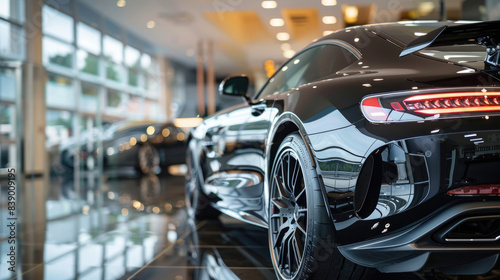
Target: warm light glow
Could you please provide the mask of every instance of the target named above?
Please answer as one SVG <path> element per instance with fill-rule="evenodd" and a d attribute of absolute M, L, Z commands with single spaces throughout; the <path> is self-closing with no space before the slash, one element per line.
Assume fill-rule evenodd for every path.
<path fill-rule="evenodd" d="M 500 92 L 489 92 L 486 97 L 484 93 L 474 92 L 465 92 L 463 93 L 445 93 L 441 94 L 423 95 L 419 95 L 408 98 L 404 100 L 405 102 L 410 101 L 420 101 L 427 100 L 440 99 L 451 98 L 472 97 L 482 97 L 486 98 L 488 96 L 496 96 L 500 97 Z"/>
<path fill-rule="evenodd" d="M 280 41 L 286 41 L 290 39 L 290 37 L 289 33 L 285 32 L 279 32 L 278 34 L 277 32 L 276 38 Z"/>
<path fill-rule="evenodd" d="M 160 212 L 160 208 L 156 206 L 152 208 L 154 209 L 153 210 L 152 209 L 153 213 L 158 214 Z"/>
<path fill-rule="evenodd" d="M 337 23 L 337 18 L 334 16 L 324 16 L 322 19 L 323 23 L 326 24 L 333 24 Z"/>
<path fill-rule="evenodd" d="M 151 29 L 155 27 L 156 26 L 155 21 L 151 21 L 153 20 L 147 22 L 147 28 Z"/>
<path fill-rule="evenodd" d="M 289 50 L 291 49 L 291 45 L 288 43 L 285 43 L 281 44 L 281 49 L 284 51 Z"/>
<path fill-rule="evenodd" d="M 142 204 L 141 202 L 134 200 L 133 203 L 133 207 L 137 209 L 141 209 L 140 208 Z"/>
<path fill-rule="evenodd" d="M 123 216 L 127 216 L 128 214 L 128 209 L 124 208 L 122 208 L 121 213 Z"/>
<path fill-rule="evenodd" d="M 284 20 L 281 18 L 272 18 L 270 21 L 270 25 L 274 27 L 279 27 L 284 26 Z"/>
<path fill-rule="evenodd" d="M 179 141 L 183 141 L 185 137 L 184 133 L 180 132 L 182 133 L 178 133 L 177 136 L 177 140 Z"/>
<path fill-rule="evenodd" d="M 444 114 L 453 113 L 458 113 L 475 112 L 496 111 L 500 111 L 500 107 L 496 106 L 486 106 L 482 107 L 472 107 L 450 108 L 441 108 L 431 109 L 415 110 L 415 112 L 428 115 Z"/>
<path fill-rule="evenodd" d="M 292 58 L 295 54 L 296 52 L 293 50 L 287 50 L 283 52 L 283 56 L 286 58 Z"/>
<path fill-rule="evenodd" d="M 321 1 L 322 5 L 327 6 L 334 6 L 338 3 L 337 2 L 336 0 L 323 0 Z"/>
<path fill-rule="evenodd" d="M 149 126 L 146 131 L 148 135 L 153 135 L 155 132 L 155 127 L 153 126 Z"/>
<path fill-rule="evenodd" d="M 331 30 L 325 30 L 327 31 L 323 31 L 323 36 L 326 36 L 331 34 L 335 32 Z"/>
<path fill-rule="evenodd" d="M 117 6 L 120 7 L 124 7 L 126 5 L 126 1 L 124 0 L 118 0 L 117 2 Z"/>
<path fill-rule="evenodd" d="M 355 6 L 345 6 L 344 9 L 344 19 L 346 23 L 354 23 L 357 21 L 358 15 L 358 8 Z"/>
<path fill-rule="evenodd" d="M 435 6 L 436 5 L 432 2 L 421 2 L 420 4 L 419 2 L 418 10 L 421 16 L 425 16 L 432 12 L 434 10 Z"/>
<path fill-rule="evenodd" d="M 185 127 L 187 128 L 196 127 L 204 120 L 201 118 L 178 118 L 174 120 L 174 125 L 178 127 Z M 165 137 L 167 137 L 166 135 Z"/>
<path fill-rule="evenodd" d="M 129 142 L 131 146 L 135 146 L 137 143 L 137 139 L 135 137 L 131 137 Z"/>
<path fill-rule="evenodd" d="M 162 131 L 163 138 L 164 137 L 168 137 L 170 134 L 170 130 L 168 128 L 164 128 Z"/>
<path fill-rule="evenodd" d="M 277 7 L 277 2 L 275 1 L 263 1 L 261 5 L 264 9 L 273 9 Z"/>
<path fill-rule="evenodd" d="M 296 59 L 296 61 L 295 59 L 293 63 L 296 64 L 300 63 L 300 59 Z"/>
<path fill-rule="evenodd" d="M 146 142 L 148 138 L 146 134 L 142 134 L 140 138 L 142 142 Z"/>

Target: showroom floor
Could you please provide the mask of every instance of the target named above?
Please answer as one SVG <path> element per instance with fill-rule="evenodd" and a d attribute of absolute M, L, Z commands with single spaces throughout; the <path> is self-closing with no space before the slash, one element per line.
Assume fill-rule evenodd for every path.
<path fill-rule="evenodd" d="M 105 176 L 102 184 L 97 183 L 100 179 L 90 174 L 75 182 L 73 176 L 52 178 L 50 184 L 37 179 L 26 185 L 26 194 L 21 197 L 29 202 L 17 213 L 24 222 L 18 230 L 18 240 L 19 246 L 17 256 L 18 268 L 14 274 L 9 271 L 5 252 L 9 247 L 6 230 L 2 226 L 1 235 L 0 280 L 13 278 L 24 279 L 170 279 L 178 280 L 191 279 L 275 279 L 267 246 L 267 231 L 222 215 L 219 221 L 194 221 L 189 219 L 184 208 L 183 176 L 150 176 L 138 178 L 116 179 Z M 429 272 L 417 274 L 393 275 L 378 275 L 379 279 L 500 279 L 500 271 L 495 271 L 486 277 L 438 277 Z M 6 220 L 6 211 L 2 211 L 2 221 Z M 40 196 L 48 199 L 41 201 Z"/>

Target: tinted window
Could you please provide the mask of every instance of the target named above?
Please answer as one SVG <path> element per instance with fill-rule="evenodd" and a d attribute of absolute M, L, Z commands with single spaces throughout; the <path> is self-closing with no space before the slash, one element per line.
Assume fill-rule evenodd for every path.
<path fill-rule="evenodd" d="M 336 45 L 325 45 L 318 53 L 310 63 L 309 66 L 300 80 L 299 85 L 300 85 L 316 81 L 324 78 L 348 66 L 358 60 L 352 53 L 345 49 Z"/>
<path fill-rule="evenodd" d="M 307 50 L 301 53 L 297 56 L 287 62 L 284 66 L 279 69 L 276 73 L 268 82 L 261 91 L 258 97 L 261 98 L 290 90 L 292 88 L 296 87 L 300 80 L 303 74 L 316 55 L 324 46 L 318 46 Z"/>

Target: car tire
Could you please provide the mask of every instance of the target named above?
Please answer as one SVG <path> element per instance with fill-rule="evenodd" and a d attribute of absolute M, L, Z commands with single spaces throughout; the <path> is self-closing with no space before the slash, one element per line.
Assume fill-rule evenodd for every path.
<path fill-rule="evenodd" d="M 221 213 L 210 205 L 209 198 L 205 195 L 201 189 L 200 181 L 200 177 L 198 169 L 194 164 L 191 153 L 188 149 L 186 160 L 186 164 L 188 168 L 188 172 L 186 173 L 185 190 L 185 201 L 187 212 L 189 217 L 200 220 L 209 219 L 217 219 Z"/>
<path fill-rule="evenodd" d="M 137 152 L 138 160 L 138 167 L 139 171 L 143 174 L 152 174 L 156 173 L 159 168 L 160 164 L 160 157 L 157 149 L 153 146 L 149 144 L 144 144 L 139 147 Z"/>
<path fill-rule="evenodd" d="M 344 258 L 337 248 L 333 224 L 327 213 L 317 174 L 305 144 L 298 132 L 285 137 L 278 150 L 274 159 L 269 180 L 270 191 L 269 200 L 269 245 L 272 262 L 278 279 L 370 279 L 372 274 L 373 270 L 355 264 Z"/>

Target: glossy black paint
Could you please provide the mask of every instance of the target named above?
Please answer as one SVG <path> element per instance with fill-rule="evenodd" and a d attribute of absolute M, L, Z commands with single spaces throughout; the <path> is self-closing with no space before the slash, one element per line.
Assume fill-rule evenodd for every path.
<path fill-rule="evenodd" d="M 500 196 L 452 197 L 445 193 L 451 188 L 478 182 L 499 184 L 500 180 L 497 170 L 500 165 L 500 117 L 480 115 L 474 117 L 445 120 L 436 119 L 420 122 L 381 124 L 371 123 L 365 119 L 360 109 L 360 102 L 366 95 L 427 89 L 465 87 L 500 87 L 498 72 L 476 67 L 450 62 L 419 53 L 399 57 L 406 44 L 384 34 L 384 29 L 403 28 L 396 24 L 352 28 L 340 31 L 319 40 L 306 49 L 321 45 L 338 45 L 359 58 L 348 66 L 321 79 L 298 85 L 283 92 L 263 97 L 257 95 L 252 104 L 245 104 L 226 110 L 206 119 L 189 137 L 189 146 L 199 167 L 203 191 L 211 198 L 214 207 L 229 215 L 267 228 L 267 210 L 269 198 L 268 179 L 271 164 L 281 140 L 291 132 L 298 131 L 308 146 L 323 188 L 323 196 L 330 206 L 329 214 L 335 227 L 337 242 L 341 251 L 348 259 L 366 266 L 376 267 L 385 272 L 414 271 L 425 266 L 447 266 L 451 273 L 465 251 L 475 255 L 477 259 L 487 259 L 485 266 L 468 267 L 470 273 L 482 273 L 497 260 L 500 249 L 499 242 L 444 244 L 432 239 L 432 233 L 441 230 L 449 222 L 457 218 L 479 215 L 498 215 L 500 211 Z M 359 174 L 367 158 L 374 153 L 380 153 L 382 168 L 380 193 L 376 198 L 376 207 L 368 217 L 359 218 L 354 211 L 354 195 Z M 475 146 L 466 135 L 476 133 L 485 142 Z M 446 256 L 452 260 L 445 264 L 435 261 L 434 256 Z M 446 252 L 455 252 L 451 259 Z"/>

